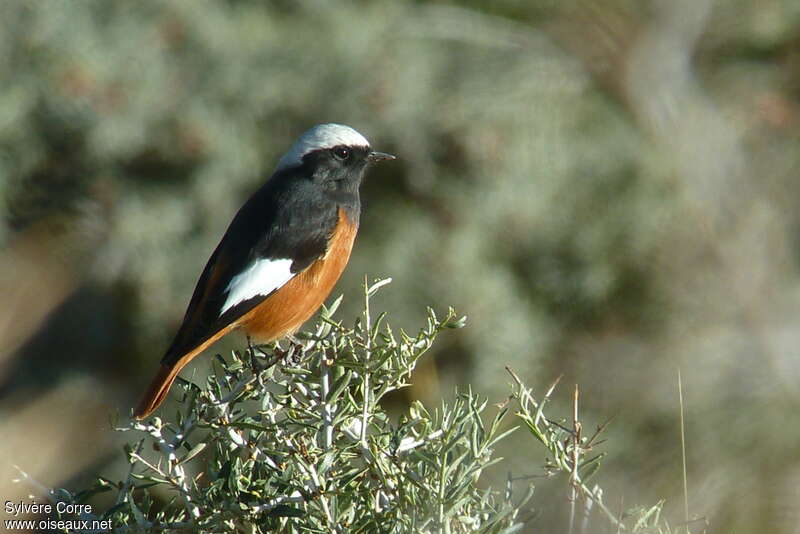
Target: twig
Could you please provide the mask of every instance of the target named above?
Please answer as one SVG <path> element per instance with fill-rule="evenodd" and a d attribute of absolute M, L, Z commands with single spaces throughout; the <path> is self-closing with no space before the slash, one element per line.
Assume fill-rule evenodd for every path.
<path fill-rule="evenodd" d="M 186 482 L 185 471 L 178 460 L 175 452 L 177 447 L 183 439 L 192 429 L 195 423 L 195 418 L 190 415 L 186 419 L 180 431 L 176 433 L 172 440 L 167 442 L 162 433 L 162 427 L 153 425 L 150 425 L 144 429 L 153 437 L 155 442 L 163 454 L 167 456 L 168 462 L 168 469 L 172 484 L 178 489 L 189 517 L 197 519 L 201 516 L 199 508 L 192 500 L 190 491 Z M 142 460 L 141 455 L 138 459 Z"/>
<path fill-rule="evenodd" d="M 250 511 L 254 514 L 258 514 L 269 511 L 280 505 L 288 503 L 301 503 L 305 502 L 305 498 L 300 491 L 296 490 L 290 495 L 286 496 L 280 496 L 269 500 L 263 504 L 252 507 Z M 313 493 L 311 490 L 309 493 Z"/>
<path fill-rule="evenodd" d="M 364 326 L 366 335 L 365 344 L 365 362 L 362 385 L 363 393 L 363 403 L 360 440 L 362 449 L 368 450 L 368 446 L 366 438 L 368 424 L 370 389 L 370 382 L 369 361 L 371 358 L 371 319 L 369 302 L 370 290 L 366 274 L 364 280 L 365 302 L 365 307 L 364 312 L 365 324 Z"/>
<path fill-rule="evenodd" d="M 585 503 L 584 510 L 583 518 L 581 526 L 581 534 L 585 534 L 587 531 L 592 510 L 593 502 L 591 499 L 587 499 Z M 597 485 L 593 488 L 595 492 L 599 489 Z"/>
<path fill-rule="evenodd" d="M 115 504 L 118 505 L 127 500 L 129 491 L 133 483 L 133 473 L 136 465 L 135 462 L 130 462 L 130 464 L 127 476 L 118 494 Z M 136 447 L 131 449 L 132 454 L 140 455 L 144 445 L 144 439 L 141 439 L 138 443 Z"/>
<path fill-rule="evenodd" d="M 678 368 L 677 373 L 680 416 L 680 433 L 682 457 L 682 470 L 684 501 L 684 511 L 687 533 L 690 532 L 689 527 L 689 509 L 688 492 L 687 473 L 686 450 L 685 436 L 684 415 L 684 409 L 682 389 L 682 384 L 680 368 Z"/>
<path fill-rule="evenodd" d="M 325 351 L 322 351 L 320 358 L 320 371 L 321 369 L 320 380 L 321 384 L 320 403 L 321 416 L 323 425 L 323 449 L 328 450 L 331 448 L 333 440 L 333 428 L 332 423 L 333 415 L 333 411 L 328 401 L 328 397 L 330 393 L 330 368 Z"/>
<path fill-rule="evenodd" d="M 571 460 L 571 467 L 570 482 L 571 486 L 570 505 L 569 534 L 573 533 L 575 517 L 576 503 L 578 492 L 578 488 L 581 484 L 578 472 L 581 450 L 581 424 L 579 420 L 579 388 L 576 383 L 573 398 L 573 424 Z"/>

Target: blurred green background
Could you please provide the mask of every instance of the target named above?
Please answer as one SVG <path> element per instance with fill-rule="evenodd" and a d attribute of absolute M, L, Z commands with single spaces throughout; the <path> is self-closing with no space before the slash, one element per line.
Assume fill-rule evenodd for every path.
<path fill-rule="evenodd" d="M 470 317 L 468 328 L 441 336 L 433 359 L 418 370 L 410 397 L 433 402 L 466 383 L 500 403 L 508 394 L 506 364 L 541 389 L 564 373 L 558 401 L 567 415 L 571 384 L 581 384 L 583 417 L 594 425 L 613 415 L 600 481 L 611 509 L 665 500 L 672 524 L 683 521 L 677 370 L 683 371 L 690 511 L 709 520 L 708 532 L 798 532 L 800 509 L 800 179 L 800 3 L 795 0 L 663 0 L 392 2 L 20 1 L 0 2 L 0 296 L 0 498 L 16 501 L 34 490 L 10 483 L 15 463 L 46 487 L 83 483 L 88 475 L 119 470 L 118 436 L 109 431 L 109 415 L 129 413 L 178 325 L 200 270 L 238 207 L 262 182 L 295 137 L 317 122 L 343 122 L 366 134 L 376 149 L 398 154 L 399 161 L 372 170 L 363 189 L 364 213 L 354 256 L 335 292 L 347 294 L 341 318 L 350 322 L 359 309 L 359 286 L 365 274 L 395 278 L 373 305 L 391 312 L 393 325 L 418 328 L 426 305 L 453 306 Z M 541 480 L 536 498 L 542 531 L 565 524 L 567 487 Z M 520 435 L 501 450 L 516 475 L 541 473 L 541 453 Z"/>

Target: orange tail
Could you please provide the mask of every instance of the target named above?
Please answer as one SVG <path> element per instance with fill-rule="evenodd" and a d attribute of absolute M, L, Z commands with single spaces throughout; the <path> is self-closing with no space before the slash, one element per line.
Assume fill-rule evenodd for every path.
<path fill-rule="evenodd" d="M 151 383 L 134 412 L 135 419 L 142 419 L 148 416 L 157 409 L 163 401 L 176 377 L 183 366 L 162 364 L 158 373 Z"/>
<path fill-rule="evenodd" d="M 174 363 L 162 363 L 161 367 L 158 373 L 151 383 L 134 412 L 134 417 L 141 420 L 153 413 L 160 405 L 163 401 L 168 393 L 170 388 L 178 374 L 186 364 L 221 337 L 230 331 L 235 325 L 230 325 L 218 332 L 198 346 L 185 354 Z"/>

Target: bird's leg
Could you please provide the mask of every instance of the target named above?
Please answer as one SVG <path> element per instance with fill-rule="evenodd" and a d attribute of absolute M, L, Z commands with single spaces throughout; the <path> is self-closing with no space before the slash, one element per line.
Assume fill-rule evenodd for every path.
<path fill-rule="evenodd" d="M 250 363 L 251 369 L 254 375 L 258 375 L 263 368 L 259 363 L 256 356 L 256 347 L 252 343 L 250 335 L 246 333 L 247 345 L 247 351 L 250 357 Z"/>
<path fill-rule="evenodd" d="M 277 345 L 276 343 L 257 344 L 253 344 L 250 335 L 246 335 L 248 346 L 248 351 L 250 355 L 250 363 L 252 371 L 256 374 L 274 365 L 283 357 L 283 353 Z M 259 362 L 257 352 L 267 361 L 263 364 Z M 271 349 L 272 356 L 271 358 L 267 358 L 269 349 Z"/>
<path fill-rule="evenodd" d="M 279 348 L 275 342 L 267 343 L 252 343 L 250 335 L 246 334 L 247 338 L 248 348 L 250 352 L 255 354 L 256 351 L 260 352 L 262 356 L 266 357 L 269 351 L 274 353 Z"/>
<path fill-rule="evenodd" d="M 265 344 L 252 345 L 249 334 L 247 337 L 248 341 L 248 349 L 251 355 L 251 365 L 255 371 L 256 369 L 263 370 L 271 367 L 281 360 L 285 360 L 288 364 L 293 365 L 299 362 L 299 357 L 305 348 L 304 343 L 292 335 L 289 334 L 283 337 L 288 341 L 288 345 L 286 349 L 282 348 L 280 344 L 276 341 L 271 343 Z M 255 351 L 259 351 L 264 357 L 268 357 L 265 363 L 261 364 L 256 363 Z"/>

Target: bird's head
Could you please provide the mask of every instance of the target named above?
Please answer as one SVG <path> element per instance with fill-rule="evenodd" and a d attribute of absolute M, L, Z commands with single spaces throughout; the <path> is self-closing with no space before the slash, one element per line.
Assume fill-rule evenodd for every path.
<path fill-rule="evenodd" d="M 281 171 L 297 168 L 306 170 L 305 175 L 311 175 L 313 179 L 329 184 L 358 187 L 369 164 L 384 160 L 395 159 L 395 156 L 372 150 L 367 139 L 351 127 L 333 123 L 318 125 L 305 132 L 279 161 L 275 171 Z"/>

